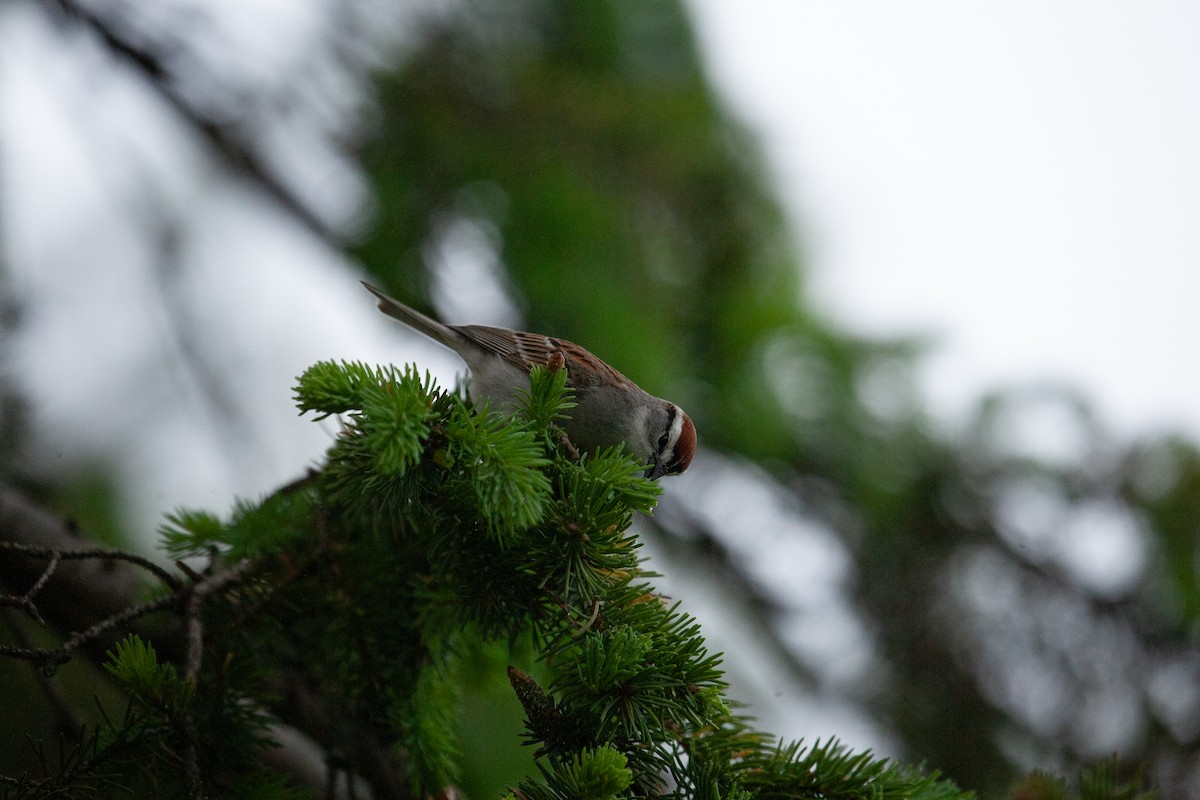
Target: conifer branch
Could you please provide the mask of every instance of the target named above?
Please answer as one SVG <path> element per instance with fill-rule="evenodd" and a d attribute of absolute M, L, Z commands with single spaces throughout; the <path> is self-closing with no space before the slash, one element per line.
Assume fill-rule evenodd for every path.
<path fill-rule="evenodd" d="M 24 544 L 10 541 L 0 541 L 0 548 L 17 552 L 32 558 L 47 560 L 53 564 L 29 592 L 34 595 L 42 587 L 60 561 L 89 559 L 123 561 L 140 567 L 151 573 L 171 589 L 178 589 L 180 585 L 179 579 L 151 560 L 132 552 L 115 549 L 96 548 L 80 549 L 64 549 Z"/>
<path fill-rule="evenodd" d="M 654 509 L 660 491 L 637 461 L 618 449 L 567 457 L 553 434 L 552 422 L 569 401 L 560 374 L 536 371 L 524 413 L 507 416 L 467 406 L 462 398 L 444 393 L 415 370 L 326 362 L 306 371 L 297 388 L 298 405 L 317 414 L 343 413 L 348 421 L 321 471 L 256 503 L 238 503 L 228 521 L 198 510 L 173 513 L 163 537 L 175 557 L 210 555 L 209 569 L 184 575 L 158 599 L 131 603 L 77 631 L 59 649 L 36 653 L 45 665 L 127 623 L 168 607 L 181 627 L 163 641 L 176 656 L 161 662 L 152 644 L 133 638 L 116 647 L 106 667 L 167 734 L 156 734 L 176 769 L 172 778 L 190 798 L 202 796 L 216 771 L 257 769 L 232 742 L 262 743 L 263 709 L 311 735 L 326 751 L 326 770 L 362 776 L 376 798 L 450 797 L 458 780 L 456 691 L 449 677 L 464 643 L 495 643 L 527 636 L 537 643 L 545 679 L 540 683 L 515 666 L 507 674 L 527 716 L 527 743 L 535 747 L 541 780 L 524 780 L 513 794 L 535 800 L 652 796 L 680 786 L 680 796 L 789 796 L 790 786 L 831 797 L 908 796 L 965 800 L 957 788 L 930 775 L 832 745 L 771 747 L 728 709 L 720 655 L 709 652 L 697 621 L 657 594 L 641 567 L 631 522 Z M 41 571 L 29 579 L 48 600 L 58 585 Z M 142 579 L 143 564 L 113 561 Z"/>
<path fill-rule="evenodd" d="M 185 656 L 189 647 L 186 628 L 173 624 L 147 625 L 146 613 L 180 602 L 174 592 L 144 604 L 138 600 L 145 587 L 142 571 L 149 562 L 134 554 L 100 560 L 89 556 L 93 552 L 111 556 L 123 552 L 79 549 L 81 538 L 72 524 L 36 505 L 10 487 L 0 484 L 0 544 L 31 558 L 0 557 L 0 585 L 24 585 L 36 582 L 46 571 L 33 569 L 33 557 L 45 562 L 51 552 L 71 553 L 39 593 L 41 610 L 48 624 L 62 630 L 75 630 L 77 639 L 65 655 L 84 648 L 98 662 L 117 645 L 126 622 L 149 637 L 158 651 L 172 658 Z M 302 676 L 282 670 L 267 683 L 267 693 L 279 699 L 269 707 L 275 717 L 303 732 L 302 736 L 275 735 L 276 744 L 264 750 L 265 760 L 321 792 L 330 766 L 303 743 L 312 740 L 334 750 L 343 743 L 330 734 L 344 727 L 342 714 L 308 688 Z M 365 778 L 377 798 L 411 798 L 405 788 L 404 765 L 389 754 L 388 748 L 368 731 L 358 731 L 352 741 L 353 771 Z M 52 649 L 32 647 L 27 639 L 19 639 L 17 646 L 0 645 L 0 654 L 37 663 L 60 664 L 65 646 Z M 243 578 L 252 565 L 246 562 L 212 576 L 199 589 L 201 597 L 210 597 Z M 51 688 L 52 695 L 61 699 L 61 693 Z"/>
<path fill-rule="evenodd" d="M 58 629 L 80 631 L 88 630 L 106 618 L 122 613 L 138 605 L 145 586 L 141 570 L 156 571 L 162 569 L 137 555 L 99 549 L 80 548 L 81 537 L 70 523 L 38 506 L 10 487 L 0 484 L 0 551 L 8 550 L 0 559 L 0 584 L 7 586 L 33 586 L 45 575 L 45 569 L 38 564 L 59 555 L 59 566 L 35 596 L 40 614 Z M 116 641 L 99 636 L 81 641 L 99 659 Z"/>
<path fill-rule="evenodd" d="M 60 666 L 70 660 L 75 650 L 84 645 L 95 641 L 110 631 L 126 624 L 177 603 L 179 599 L 176 595 L 172 594 L 132 606 L 123 611 L 100 620 L 88 628 L 72 633 L 62 645 L 52 649 L 40 648 L 26 649 L 0 645 L 0 655 L 33 662 L 44 672 L 50 675 Z"/>

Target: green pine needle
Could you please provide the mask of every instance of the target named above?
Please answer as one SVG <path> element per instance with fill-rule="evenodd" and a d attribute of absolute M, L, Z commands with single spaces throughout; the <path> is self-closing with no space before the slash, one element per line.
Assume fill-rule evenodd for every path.
<path fill-rule="evenodd" d="M 223 563 L 255 559 L 253 575 L 205 599 L 202 610 L 204 654 L 194 687 L 137 637 L 124 640 L 106 667 L 160 734 L 153 741 L 178 762 L 179 732 L 193 725 L 211 751 L 204 763 L 247 776 L 255 769 L 238 754 L 252 754 L 267 729 L 261 709 L 271 702 L 271 671 L 283 662 L 300 671 L 344 715 L 346 728 L 366 732 L 403 754 L 413 796 L 435 795 L 459 779 L 456 661 L 476 644 L 520 640 L 537 642 L 546 689 L 515 668 L 508 674 L 526 715 L 526 743 L 533 746 L 539 775 L 522 781 L 515 795 L 529 800 L 584 800 L 662 795 L 693 800 L 824 797 L 830 800 L 967 800 L 970 795 L 933 775 L 830 742 L 775 747 L 730 710 L 719 654 L 710 653 L 697 621 L 657 594 L 640 562 L 633 518 L 652 511 L 662 491 L 622 449 L 570 454 L 555 423 L 573 406 L 564 371 L 535 370 L 521 410 L 505 415 L 441 390 L 413 367 L 375 367 L 356 362 L 321 362 L 297 379 L 298 408 L 346 419 L 318 472 L 258 502 L 238 502 L 227 523 L 207 512 L 177 510 L 162 529 L 166 548 L 177 557 L 217 554 Z M 1141 800 L 1100 770 L 1083 800 Z"/>
<path fill-rule="evenodd" d="M 167 524 L 160 527 L 159 532 L 160 538 L 167 553 L 171 558 L 176 560 L 201 555 L 210 547 L 217 546 L 225 543 L 225 526 L 217 516 L 209 512 L 181 508 L 166 516 Z"/>
<path fill-rule="evenodd" d="M 865 797 L 880 800 L 970 800 L 974 795 L 959 789 L 951 782 L 940 779 L 937 773 L 927 773 L 885 758 L 877 758 L 870 751 L 854 752 L 833 738 L 823 743 L 819 741 L 806 748 L 799 742 L 779 746 L 773 752 L 755 754 L 742 761 L 742 784 L 758 795 L 789 800 L 809 800 L 815 796 L 831 800 L 860 800 Z"/>
<path fill-rule="evenodd" d="M 191 697 L 191 686 L 179 677 L 174 667 L 169 664 L 160 664 L 154 648 L 139 637 L 131 634 L 115 646 L 108 654 L 109 659 L 103 666 L 133 697 L 147 706 L 175 715 L 181 713 Z"/>
<path fill-rule="evenodd" d="M 446 426 L 449 453 L 473 490 L 481 517 L 492 534 L 501 535 L 523 530 L 542 521 L 549 501 L 551 485 L 544 469 L 551 464 L 532 428 L 516 419 L 484 409 L 474 412 L 459 405 Z"/>
<path fill-rule="evenodd" d="M 561 795 L 582 800 L 611 800 L 630 787 L 633 779 L 626 756 L 610 746 L 601 746 L 594 749 L 579 752 L 551 778 L 550 785 Z"/>
<path fill-rule="evenodd" d="M 1154 792 L 1143 788 L 1144 770 L 1140 768 L 1127 778 L 1123 778 L 1120 762 L 1115 756 L 1100 762 L 1093 767 L 1081 771 L 1079 800 L 1151 800 L 1155 796 Z"/>
<path fill-rule="evenodd" d="M 534 430 L 549 430 L 553 423 L 567 416 L 566 412 L 575 407 L 574 391 L 565 384 L 568 376 L 566 369 L 562 369 L 552 372 L 540 365 L 535 365 L 530 372 L 530 391 L 521 393 L 520 408 Z"/>

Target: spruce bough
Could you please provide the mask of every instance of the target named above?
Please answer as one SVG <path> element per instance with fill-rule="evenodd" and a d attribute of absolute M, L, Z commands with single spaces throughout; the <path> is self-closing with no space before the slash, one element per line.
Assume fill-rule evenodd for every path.
<path fill-rule="evenodd" d="M 163 535 L 173 557 L 209 557 L 213 569 L 253 565 L 203 605 L 203 644 L 184 681 L 142 644 L 115 650 L 109 670 L 125 682 L 143 716 L 162 715 L 164 744 L 195 747 L 206 792 L 237 784 L 257 769 L 245 743 L 266 737 L 262 709 L 286 714 L 277 687 L 300 680 L 341 711 L 340 725 L 322 743 L 336 762 L 363 775 L 354 744 L 361 731 L 394 748 L 403 771 L 405 796 L 435 796 L 458 781 L 455 659 L 479 642 L 534 642 L 536 679 L 514 665 L 507 676 L 526 714 L 526 739 L 539 767 L 507 796 L 532 800 L 663 796 L 685 798 L 970 798 L 939 776 L 827 742 L 807 746 L 779 744 L 730 710 L 718 655 L 709 652 L 695 621 L 655 591 L 639 564 L 638 543 L 629 530 L 636 513 L 651 513 L 661 488 L 641 476 L 645 468 L 621 450 L 575 455 L 554 423 L 573 406 L 564 373 L 535 369 L 522 413 L 507 417 L 470 405 L 416 370 L 322 361 L 301 375 L 295 394 L 301 412 L 341 416 L 343 424 L 320 470 L 256 504 L 240 504 L 228 522 L 202 512 L 178 512 Z M 266 796 L 283 787 L 260 777 L 254 784 Z M 174 686 L 168 703 L 151 690 L 160 685 Z"/>

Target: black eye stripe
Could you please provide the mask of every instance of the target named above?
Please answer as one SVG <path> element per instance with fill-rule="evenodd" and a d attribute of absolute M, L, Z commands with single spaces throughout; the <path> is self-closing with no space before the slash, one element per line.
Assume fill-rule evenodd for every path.
<path fill-rule="evenodd" d="M 665 449 L 668 445 L 670 441 L 670 433 L 674 426 L 678 411 L 677 407 L 674 404 L 666 403 L 668 414 L 666 430 L 657 441 L 657 446 L 659 450 Z"/>

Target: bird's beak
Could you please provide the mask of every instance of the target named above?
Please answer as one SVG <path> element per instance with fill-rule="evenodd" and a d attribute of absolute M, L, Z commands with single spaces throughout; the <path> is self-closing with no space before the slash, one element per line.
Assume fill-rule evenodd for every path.
<path fill-rule="evenodd" d="M 645 477 L 651 480 L 657 480 L 666 474 L 666 470 L 657 455 L 653 457 L 651 466 L 647 470 L 644 477 Z"/>

